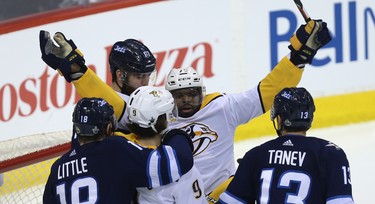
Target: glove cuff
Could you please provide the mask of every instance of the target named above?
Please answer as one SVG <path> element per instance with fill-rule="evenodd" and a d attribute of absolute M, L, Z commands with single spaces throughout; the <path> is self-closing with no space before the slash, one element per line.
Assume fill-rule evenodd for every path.
<path fill-rule="evenodd" d="M 307 63 L 306 64 L 304 58 L 303 60 L 301 56 L 294 52 L 292 52 L 291 51 L 290 56 L 289 58 L 292 63 L 297 67 L 302 69 L 303 68 L 304 68 Z"/>
<path fill-rule="evenodd" d="M 310 48 L 304 44 L 303 44 L 299 50 L 295 50 L 292 45 L 289 45 L 288 47 L 291 51 L 290 61 L 295 65 L 299 67 L 299 65 L 304 64 L 311 64 L 312 61 L 314 57 L 317 52 L 316 50 Z"/>
<path fill-rule="evenodd" d="M 60 73 L 63 75 L 66 80 L 66 81 L 70 83 L 71 81 L 79 79 L 82 75 L 86 72 L 87 68 L 85 64 L 85 61 L 81 52 L 77 49 L 76 49 L 72 51 L 61 61 L 59 68 Z M 80 69 L 77 71 L 71 72 L 72 68 L 71 68 L 73 64 L 77 64 L 78 65 Z"/>

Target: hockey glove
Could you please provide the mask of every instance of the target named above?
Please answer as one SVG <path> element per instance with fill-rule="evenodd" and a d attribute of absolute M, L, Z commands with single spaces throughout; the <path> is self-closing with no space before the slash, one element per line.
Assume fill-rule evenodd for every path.
<path fill-rule="evenodd" d="M 330 42 L 332 38 L 327 27 L 327 24 L 321 20 L 312 20 L 305 24 L 300 26 L 299 28 L 290 40 L 290 44 L 288 47 L 291 51 L 290 61 L 295 65 L 301 68 L 303 68 L 305 64 L 310 64 L 312 61 L 318 49 Z"/>
<path fill-rule="evenodd" d="M 58 45 L 56 46 L 50 36 L 48 31 L 41 30 L 39 34 L 39 40 L 42 57 L 43 61 L 52 68 L 59 71 L 60 74 L 63 75 L 67 82 L 78 79 L 88 68 L 84 65 L 85 61 L 82 53 L 78 50 L 76 46 L 72 40 L 67 40 L 63 34 L 59 32 L 55 33 L 53 38 Z M 81 69 L 77 72 L 72 72 L 71 68 L 72 64 L 77 64 Z"/>

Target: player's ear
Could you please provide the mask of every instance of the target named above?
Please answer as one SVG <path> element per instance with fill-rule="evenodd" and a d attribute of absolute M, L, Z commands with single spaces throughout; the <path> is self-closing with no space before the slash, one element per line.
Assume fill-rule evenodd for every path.
<path fill-rule="evenodd" d="M 105 129 L 105 133 L 106 137 L 112 136 L 113 134 L 113 128 L 112 123 L 108 122 L 110 123 L 107 123 Z"/>
<path fill-rule="evenodd" d="M 120 80 L 121 82 L 122 72 L 120 69 L 117 69 L 116 72 L 116 80 L 119 81 Z"/>

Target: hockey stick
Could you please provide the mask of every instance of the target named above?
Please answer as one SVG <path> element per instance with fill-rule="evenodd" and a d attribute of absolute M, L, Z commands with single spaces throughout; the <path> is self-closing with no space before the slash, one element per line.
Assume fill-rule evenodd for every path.
<path fill-rule="evenodd" d="M 297 7 L 304 18 L 305 22 L 308 23 L 311 19 L 306 11 L 303 6 L 302 2 L 299 0 L 294 0 L 294 2 Z"/>

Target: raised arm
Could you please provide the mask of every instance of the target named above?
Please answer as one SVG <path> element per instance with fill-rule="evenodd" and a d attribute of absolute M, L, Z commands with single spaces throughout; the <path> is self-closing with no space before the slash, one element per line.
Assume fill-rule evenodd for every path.
<path fill-rule="evenodd" d="M 53 69 L 58 71 L 65 78 L 68 83 L 73 82 L 77 92 L 82 97 L 99 97 L 104 99 L 114 107 L 117 118 L 121 118 L 124 113 L 126 105 L 125 101 L 110 87 L 105 83 L 90 69 L 85 64 L 82 52 L 77 47 L 72 40 L 67 40 L 63 33 L 58 32 L 51 38 L 48 31 L 41 30 L 39 34 L 39 42 L 43 61 Z M 57 47 L 54 43 L 53 39 L 58 45 Z"/>
<path fill-rule="evenodd" d="M 319 49 L 331 41 L 331 36 L 327 27 L 327 24 L 321 20 L 310 20 L 307 24 L 301 25 L 294 35 L 290 38 L 290 44 L 288 47 L 291 51 L 289 55 L 283 58 L 265 78 L 259 83 L 259 90 L 263 106 L 264 112 L 268 111 L 271 107 L 275 95 L 285 87 L 293 87 L 297 86 L 301 79 L 304 68 L 306 64 L 310 64 Z"/>

